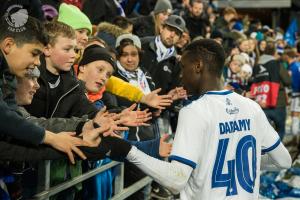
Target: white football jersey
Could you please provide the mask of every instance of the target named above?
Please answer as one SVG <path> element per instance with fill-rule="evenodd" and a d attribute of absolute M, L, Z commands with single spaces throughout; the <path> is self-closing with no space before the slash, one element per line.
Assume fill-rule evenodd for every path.
<path fill-rule="evenodd" d="M 261 154 L 272 150 L 280 144 L 280 139 L 277 133 L 269 123 L 263 111 L 257 103 L 249 99 L 227 90 L 225 91 L 214 91 L 206 93 L 186 106 L 180 111 L 177 128 L 170 160 L 175 160 L 190 166 L 194 168 L 186 186 L 180 194 L 181 199 L 191 200 L 226 199 L 235 199 L 248 200 L 258 199 L 259 191 L 260 166 Z"/>

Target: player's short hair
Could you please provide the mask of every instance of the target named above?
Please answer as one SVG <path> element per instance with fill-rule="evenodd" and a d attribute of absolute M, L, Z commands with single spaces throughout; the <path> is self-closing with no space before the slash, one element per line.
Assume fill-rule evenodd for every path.
<path fill-rule="evenodd" d="M 0 18 L 0 41 L 2 41 L 6 38 L 10 37 L 13 38 L 16 43 L 16 45 L 21 46 L 27 43 L 40 43 L 44 45 L 47 45 L 49 40 L 48 35 L 42 22 L 32 17 L 28 16 L 27 22 L 22 26 L 22 30 L 21 31 L 17 31 L 11 30 L 11 28 L 5 17 L 6 16 L 4 16 Z"/>
<path fill-rule="evenodd" d="M 197 40 L 189 44 L 184 50 L 184 55 L 187 56 L 192 63 L 199 63 L 199 62 L 203 64 L 205 68 L 207 68 L 209 72 L 218 76 L 221 76 L 222 73 L 225 60 L 225 53 L 223 47 L 218 43 L 214 40 L 210 39 L 200 39 L 202 40 Z"/>
<path fill-rule="evenodd" d="M 57 37 L 61 36 L 64 37 L 72 39 L 76 39 L 75 30 L 70 26 L 62 22 L 54 21 L 56 22 L 49 22 L 45 24 L 45 27 L 47 32 L 49 36 L 49 44 L 54 45 L 56 42 Z"/>

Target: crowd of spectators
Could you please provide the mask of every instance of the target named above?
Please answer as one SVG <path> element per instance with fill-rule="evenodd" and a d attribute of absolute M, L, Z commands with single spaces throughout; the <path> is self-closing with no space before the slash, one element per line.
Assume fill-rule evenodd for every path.
<path fill-rule="evenodd" d="M 180 61 L 183 49 L 192 41 L 206 38 L 215 40 L 223 46 L 227 57 L 222 76 L 223 88 L 232 91 L 258 102 L 283 141 L 285 139 L 287 118 L 291 117 L 290 132 L 299 142 L 300 84 L 300 64 L 299 59 L 300 41 L 289 45 L 285 39 L 285 32 L 280 28 L 272 29 L 267 25 L 262 24 L 258 19 L 253 20 L 240 15 L 234 7 L 218 8 L 212 1 L 198 0 L 173 1 L 169 0 L 62 0 L 11 0 L 4 3 L 1 9 L 0 40 L 1 49 L 0 60 L 0 194 L 0 199 L 26 199 L 37 193 L 38 183 L 38 162 L 51 159 L 51 186 L 57 185 L 86 171 L 110 163 L 112 158 L 123 162 L 132 144 L 151 156 L 166 160 L 171 151 L 172 145 L 169 141 L 174 136 L 179 109 L 189 101 L 189 95 L 180 83 L 181 68 Z M 113 196 L 112 183 L 115 173 L 110 169 L 51 198 L 54 199 L 107 199 Z M 173 197 L 172 193 L 156 183 L 152 183 L 152 188 L 149 186 L 137 192 L 129 199 L 147 199 L 151 196 L 160 199 Z M 125 162 L 125 186 L 129 186 L 146 175 L 132 164 Z M 24 29 L 18 32 L 9 28 L 21 19 L 25 19 Z"/>

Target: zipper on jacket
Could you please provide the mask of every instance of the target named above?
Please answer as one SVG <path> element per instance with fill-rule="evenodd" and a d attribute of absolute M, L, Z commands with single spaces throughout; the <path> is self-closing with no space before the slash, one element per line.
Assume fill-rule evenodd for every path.
<path fill-rule="evenodd" d="M 80 85 L 78 84 L 76 85 L 67 92 L 60 97 L 50 117 L 51 118 L 52 118 L 57 109 L 58 105 L 63 98 L 75 89 Z"/>

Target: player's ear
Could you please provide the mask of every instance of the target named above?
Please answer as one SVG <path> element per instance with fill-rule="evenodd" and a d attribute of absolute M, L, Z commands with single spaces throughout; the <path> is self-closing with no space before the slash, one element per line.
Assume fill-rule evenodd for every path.
<path fill-rule="evenodd" d="M 203 63 L 200 61 L 198 62 L 194 65 L 194 69 L 196 73 L 200 73 L 203 69 Z"/>

